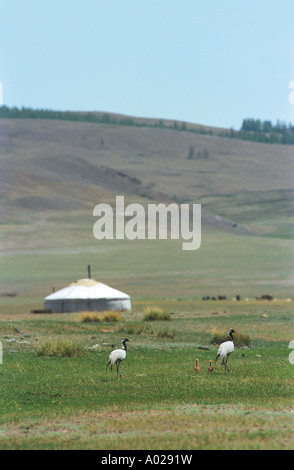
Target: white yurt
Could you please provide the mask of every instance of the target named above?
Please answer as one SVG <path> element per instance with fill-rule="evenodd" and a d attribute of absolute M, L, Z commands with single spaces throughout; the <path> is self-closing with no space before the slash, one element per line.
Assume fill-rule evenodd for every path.
<path fill-rule="evenodd" d="M 59 313 L 67 312 L 90 311 L 107 311 L 111 310 L 120 311 L 124 311 L 131 310 L 131 301 L 130 296 L 120 291 L 110 287 L 102 283 L 90 278 L 86 278 L 75 281 L 68 286 L 49 295 L 44 300 L 44 308 Z"/>

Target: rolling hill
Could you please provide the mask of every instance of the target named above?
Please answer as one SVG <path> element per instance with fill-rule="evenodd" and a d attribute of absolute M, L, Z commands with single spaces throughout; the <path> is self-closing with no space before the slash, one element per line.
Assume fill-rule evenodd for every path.
<path fill-rule="evenodd" d="M 230 218 L 240 223 L 258 223 L 267 216 L 262 205 L 272 205 L 268 218 L 272 220 L 279 214 L 287 217 L 293 214 L 290 207 L 293 199 L 293 146 L 262 144 L 208 135 L 198 135 L 166 129 L 158 129 L 50 120 L 13 119 L 0 121 L 1 175 L 2 214 L 14 216 L 17 211 L 80 210 L 91 208 L 105 195 L 122 193 L 130 196 L 158 200 L 173 200 L 177 202 L 202 203 L 208 212 Z M 189 150 L 193 149 L 194 158 L 189 158 Z M 256 210 L 256 205 L 260 206 L 260 211 Z M 201 157 L 206 152 L 206 158 Z"/>

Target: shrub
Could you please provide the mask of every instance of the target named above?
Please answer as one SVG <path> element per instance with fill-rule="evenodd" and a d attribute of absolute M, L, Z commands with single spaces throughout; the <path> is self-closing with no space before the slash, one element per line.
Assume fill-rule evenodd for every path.
<path fill-rule="evenodd" d="M 119 312 L 113 311 L 107 311 L 105 312 L 83 312 L 81 315 L 81 322 L 117 322 L 121 321 L 122 318 Z"/>
<path fill-rule="evenodd" d="M 171 319 L 171 317 L 169 313 L 168 312 L 164 312 L 161 308 L 155 307 L 148 307 L 143 311 L 145 311 L 145 315 L 143 319 L 143 321 L 170 321 Z"/>
<path fill-rule="evenodd" d="M 117 322 L 121 321 L 122 317 L 121 317 L 120 313 L 113 311 L 107 311 L 109 312 L 104 312 L 103 316 L 103 320 L 101 321 L 110 322 Z"/>
<path fill-rule="evenodd" d="M 157 336 L 160 338 L 166 338 L 173 339 L 176 335 L 176 330 L 172 329 L 174 330 L 167 329 L 163 329 L 158 331 Z"/>
<path fill-rule="evenodd" d="M 101 322 L 102 320 L 101 314 L 88 312 L 85 312 L 81 314 L 80 321 L 83 322 L 87 323 L 88 322 Z"/>
<path fill-rule="evenodd" d="M 44 344 L 40 346 L 37 352 L 38 357 L 39 356 L 62 357 L 75 357 L 84 355 L 85 351 L 83 347 L 79 345 L 72 342 L 67 341 L 58 339 L 60 340 L 54 340 L 45 342 Z"/>
<path fill-rule="evenodd" d="M 234 338 L 234 345 L 237 347 L 247 346 L 248 348 L 250 345 L 250 339 L 249 335 L 246 335 L 240 332 L 233 334 Z M 220 345 L 221 343 L 226 341 L 230 339 L 227 333 L 222 330 L 216 330 L 212 339 L 211 343 L 213 344 Z"/>

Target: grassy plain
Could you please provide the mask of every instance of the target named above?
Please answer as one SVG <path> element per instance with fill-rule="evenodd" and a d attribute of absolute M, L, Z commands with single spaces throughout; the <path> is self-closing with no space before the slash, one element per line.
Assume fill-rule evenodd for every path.
<path fill-rule="evenodd" d="M 5 313 L 5 306 L 1 307 L 1 340 L 4 348 L 0 379 L 2 388 L 0 428 L 0 445 L 1 449 L 201 449 L 290 449 L 293 445 L 293 369 L 288 360 L 290 333 L 292 326 L 292 303 L 282 300 L 270 302 L 237 301 L 163 300 L 155 304 L 150 301 L 134 302 L 132 313 L 125 313 L 121 322 L 83 323 L 80 314 L 44 315 L 25 313 Z M 210 344 L 215 330 L 226 330 L 230 327 L 250 336 L 251 349 L 237 348 L 230 360 L 230 372 L 225 376 L 221 364 L 217 363 L 212 374 L 207 373 L 210 358 L 214 361 L 217 345 Z M 115 372 L 104 372 L 110 350 L 126 335 L 131 339 L 126 360 L 121 365 L 122 379 L 117 381 Z M 71 357 L 55 357 L 39 356 L 38 351 L 44 342 L 58 340 L 79 345 L 84 354 Z M 144 322 L 144 308 L 157 306 L 170 313 L 172 321 Z M 196 375 L 193 369 L 196 356 L 201 364 L 200 373 Z"/>
<path fill-rule="evenodd" d="M 182 240 L 108 240 L 98 241 L 93 238 L 91 231 L 93 222 L 92 217 L 83 232 L 78 230 L 76 240 L 69 245 L 62 246 L 59 234 L 54 247 L 33 250 L 34 241 L 32 237 L 22 252 L 15 252 L 1 257 L 1 292 L 15 291 L 19 296 L 11 299 L 0 297 L 0 303 L 16 305 L 29 302 L 43 305 L 43 298 L 51 292 L 53 287 L 60 289 L 76 279 L 87 277 L 87 265 L 91 264 L 93 278 L 127 292 L 136 300 L 178 298 L 200 298 L 204 295 L 226 295 L 230 298 L 238 294 L 250 298 L 269 293 L 276 297 L 290 297 L 293 285 L 294 244 L 292 240 L 239 235 L 203 229 L 201 249 L 194 251 L 182 251 Z"/>

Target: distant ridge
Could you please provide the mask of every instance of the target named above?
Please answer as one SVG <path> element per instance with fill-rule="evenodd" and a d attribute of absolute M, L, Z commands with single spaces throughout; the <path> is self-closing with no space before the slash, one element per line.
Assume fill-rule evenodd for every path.
<path fill-rule="evenodd" d="M 294 145 L 294 125 L 277 122 L 275 126 L 269 121 L 261 121 L 258 119 L 244 119 L 240 130 L 228 129 L 208 126 L 181 121 L 164 119 L 135 117 L 115 113 L 92 111 L 93 112 L 77 111 L 59 111 L 44 109 L 39 109 L 11 107 L 4 106 L 0 106 L 0 118 L 13 119 L 42 119 L 59 120 L 105 124 L 125 126 L 144 127 L 170 129 L 182 132 L 187 132 L 205 135 L 209 135 L 264 143 L 275 144 Z"/>

